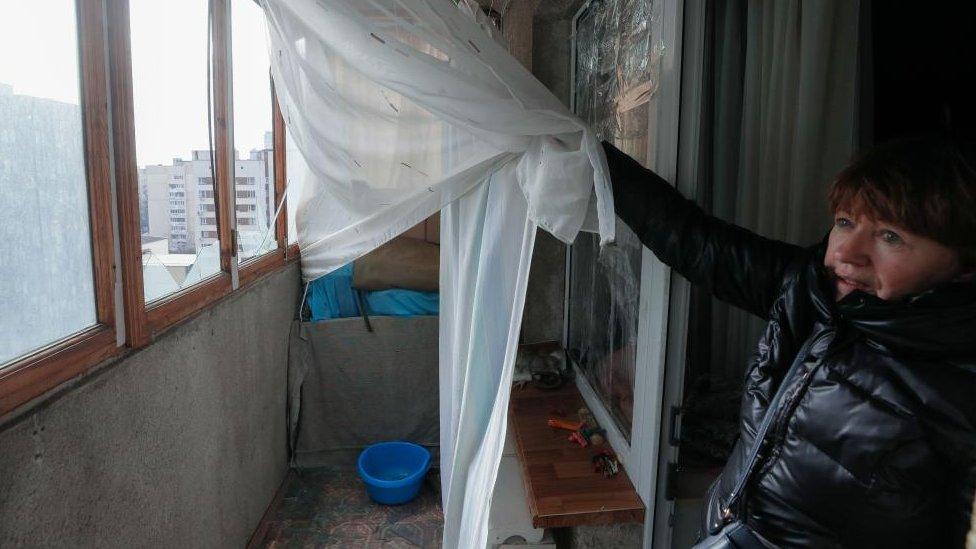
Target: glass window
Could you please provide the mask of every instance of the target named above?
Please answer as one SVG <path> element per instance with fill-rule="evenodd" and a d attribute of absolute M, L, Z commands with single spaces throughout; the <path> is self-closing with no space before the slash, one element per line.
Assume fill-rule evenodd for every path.
<path fill-rule="evenodd" d="M 309 169 L 297 145 L 291 137 L 290 132 L 286 132 L 286 163 L 287 197 L 286 202 L 288 226 L 288 244 L 298 242 L 298 232 L 296 223 L 298 207 Z"/>
<path fill-rule="evenodd" d="M 12 0 L 4 2 L 0 23 L 0 114 L 0 227 L 0 365 L 97 324 L 96 317 L 88 193 L 80 100 L 79 56 L 74 0 Z"/>
<path fill-rule="evenodd" d="M 201 218 L 215 202 L 208 124 L 207 76 L 208 0 L 176 0 L 157 2 L 139 0 L 130 3 L 130 14 L 136 154 L 139 173 L 142 210 L 142 241 L 145 300 L 149 303 L 217 274 L 220 270 L 219 242 L 216 237 L 202 237 Z M 178 203 L 187 214 L 184 221 L 178 221 L 169 210 Z"/>
<path fill-rule="evenodd" d="M 232 54 L 235 164 L 236 210 L 239 260 L 243 261 L 277 248 L 273 219 L 276 210 L 274 182 L 272 115 L 272 102 L 270 76 L 270 62 L 265 38 L 266 30 L 263 10 L 252 0 L 235 0 L 232 4 Z"/>
<path fill-rule="evenodd" d="M 628 226 L 617 220 L 615 245 L 600 249 L 597 235 L 582 232 L 572 246 L 568 343 L 570 356 L 575 360 L 625 436 L 629 441 L 633 417 L 636 351 L 641 274 L 642 244 Z M 653 87 L 657 82 L 655 53 L 652 49 L 649 19 L 652 2 L 605 1 L 593 4 L 577 22 L 577 57 L 574 87 L 576 113 L 593 126 L 601 139 L 606 139 L 645 165 L 648 163 L 650 114 L 656 100 Z"/>

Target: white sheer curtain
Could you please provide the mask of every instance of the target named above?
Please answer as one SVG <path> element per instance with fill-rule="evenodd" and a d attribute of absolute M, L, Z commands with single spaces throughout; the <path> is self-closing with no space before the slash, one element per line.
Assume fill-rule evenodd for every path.
<path fill-rule="evenodd" d="M 486 32 L 476 19 L 478 9 L 463 2 L 460 9 L 450 0 L 261 0 L 268 20 L 273 78 L 286 124 L 310 171 L 296 215 L 304 278 L 311 281 L 370 251 L 442 208 L 440 353 L 441 459 L 445 547 L 480 547 L 486 544 L 490 499 L 503 446 L 511 378 L 536 227 L 541 227 L 568 243 L 574 239 L 588 214 L 597 219 L 602 243 L 613 240 L 615 219 L 604 154 L 593 133 Z"/>
<path fill-rule="evenodd" d="M 442 211 L 440 364 L 441 414 L 441 467 L 445 525 L 443 547 L 474 547 L 484 545 L 487 539 L 490 503 L 504 444 L 509 397 L 536 228 L 527 215 L 526 202 L 517 188 L 507 182 L 513 174 L 505 174 L 506 167 L 486 183 Z"/>
<path fill-rule="evenodd" d="M 860 2 L 815 2 L 799 0 L 732 1 L 715 3 L 714 101 L 711 166 L 711 208 L 715 215 L 770 237 L 806 245 L 816 243 L 825 235 L 830 223 L 825 199 L 827 184 L 854 152 L 858 133 L 858 23 Z M 764 324 L 751 315 L 715 301 L 712 308 L 712 371 L 739 372 L 754 347 Z"/>

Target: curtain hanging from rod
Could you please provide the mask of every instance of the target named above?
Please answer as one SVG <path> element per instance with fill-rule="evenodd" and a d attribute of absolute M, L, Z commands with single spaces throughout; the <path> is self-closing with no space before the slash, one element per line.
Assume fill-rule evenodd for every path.
<path fill-rule="evenodd" d="M 509 393 L 536 228 L 540 227 L 570 244 L 586 222 L 606 245 L 614 240 L 615 219 L 605 157 L 596 135 L 505 50 L 475 4 L 445 0 L 262 0 L 268 23 L 273 80 L 287 128 L 309 168 L 296 213 L 304 280 L 312 281 L 379 246 L 441 210 L 440 398 L 441 476 L 445 520 L 444 547 L 483 547 L 486 543 L 490 502 L 504 443 Z"/>

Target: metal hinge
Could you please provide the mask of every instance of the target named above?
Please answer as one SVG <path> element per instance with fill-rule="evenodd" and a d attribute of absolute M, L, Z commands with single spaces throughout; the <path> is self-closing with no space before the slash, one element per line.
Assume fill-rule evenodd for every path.
<path fill-rule="evenodd" d="M 679 446 L 681 438 L 680 435 L 680 428 L 678 425 L 678 419 L 682 412 L 682 407 L 673 404 L 670 409 L 668 440 L 669 444 L 675 447 Z"/>

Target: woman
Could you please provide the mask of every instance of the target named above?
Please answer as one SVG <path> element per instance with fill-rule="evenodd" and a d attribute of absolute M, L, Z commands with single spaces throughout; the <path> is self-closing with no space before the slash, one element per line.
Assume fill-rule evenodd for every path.
<path fill-rule="evenodd" d="M 747 369 L 740 418 L 740 435 L 723 472 L 708 492 L 702 546 L 755 547 L 960 547 L 968 526 L 976 471 L 976 285 L 971 274 L 976 266 L 976 164 L 955 145 L 929 140 L 896 143 L 867 152 L 839 174 L 828 195 L 835 222 L 826 241 L 809 249 L 770 240 L 707 215 L 667 183 L 613 147 L 605 143 L 617 213 L 663 262 L 719 298 L 769 320 Z"/>

